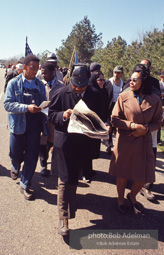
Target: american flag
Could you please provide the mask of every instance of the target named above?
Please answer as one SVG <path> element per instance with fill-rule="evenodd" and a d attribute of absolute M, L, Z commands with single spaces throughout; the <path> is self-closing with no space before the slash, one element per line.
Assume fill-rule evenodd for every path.
<path fill-rule="evenodd" d="M 33 53 L 30 48 L 27 42 L 27 38 L 26 36 L 26 40 L 25 51 L 25 57 L 28 55 L 33 55 Z"/>

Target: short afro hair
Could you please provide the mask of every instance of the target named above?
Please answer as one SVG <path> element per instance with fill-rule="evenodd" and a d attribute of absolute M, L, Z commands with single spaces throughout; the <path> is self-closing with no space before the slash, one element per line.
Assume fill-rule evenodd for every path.
<path fill-rule="evenodd" d="M 26 56 L 24 60 L 24 64 L 27 66 L 29 63 L 30 62 L 32 61 L 37 62 L 39 63 L 40 59 L 39 61 L 39 57 L 38 59 L 35 55 L 29 55 L 27 56 Z"/>
<path fill-rule="evenodd" d="M 48 62 L 45 63 L 41 65 L 41 69 L 48 69 L 48 71 L 49 71 L 52 72 L 50 71 L 55 71 L 55 69 L 54 65 Z"/>

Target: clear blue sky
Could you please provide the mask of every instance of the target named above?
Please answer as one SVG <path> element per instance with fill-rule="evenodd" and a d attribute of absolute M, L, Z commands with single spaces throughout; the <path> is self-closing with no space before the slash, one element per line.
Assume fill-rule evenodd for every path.
<path fill-rule="evenodd" d="M 147 31 L 151 31 L 155 28 L 162 30 L 164 22 L 164 0 L 140 0 L 136 1 L 132 0 L 53 0 L 9 0 L 5 1 L 3 0 L 0 4 L 0 59 L 6 59 L 10 57 L 24 55 L 25 41 L 26 36 L 28 36 L 28 42 L 30 47 L 34 54 L 42 53 L 46 49 L 55 53 L 55 49 L 60 47 L 62 43 L 72 31 L 72 27 L 79 21 L 83 20 L 84 16 L 88 16 L 88 18 L 95 26 L 97 35 L 102 31 L 102 40 L 105 47 L 107 42 L 112 40 L 112 38 L 120 36 L 129 44 L 134 40 L 139 39 L 143 32 Z"/>

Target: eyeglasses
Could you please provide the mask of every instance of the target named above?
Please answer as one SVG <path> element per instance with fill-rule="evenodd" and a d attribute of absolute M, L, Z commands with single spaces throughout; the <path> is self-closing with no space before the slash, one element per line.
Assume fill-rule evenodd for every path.
<path fill-rule="evenodd" d="M 97 81 L 105 81 L 105 79 L 97 79 Z"/>
<path fill-rule="evenodd" d="M 141 80 L 141 78 L 134 78 L 129 80 L 131 83 L 131 81 L 135 82 L 139 80 Z"/>

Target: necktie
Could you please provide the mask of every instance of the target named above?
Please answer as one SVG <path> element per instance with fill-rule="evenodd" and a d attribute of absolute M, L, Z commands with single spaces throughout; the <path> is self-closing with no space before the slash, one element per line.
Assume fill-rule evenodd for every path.
<path fill-rule="evenodd" d="M 82 100 L 82 95 L 80 94 L 78 94 L 79 101 L 81 98 Z"/>
<path fill-rule="evenodd" d="M 50 82 L 49 85 L 50 89 L 52 86 L 52 82 Z"/>

